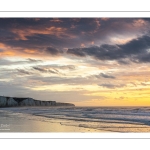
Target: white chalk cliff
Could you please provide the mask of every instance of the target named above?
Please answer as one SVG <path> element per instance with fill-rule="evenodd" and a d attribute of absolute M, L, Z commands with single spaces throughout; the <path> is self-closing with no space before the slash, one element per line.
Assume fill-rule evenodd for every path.
<path fill-rule="evenodd" d="M 0 105 L 1 107 L 6 106 L 6 97 L 0 96 Z"/>
<path fill-rule="evenodd" d="M 58 103 L 54 101 L 47 101 L 35 100 L 31 98 L 22 98 L 12 97 L 8 97 L 0 96 L 0 107 L 10 107 L 25 106 L 75 106 L 74 104 L 68 103 Z"/>
<path fill-rule="evenodd" d="M 11 97 L 7 99 L 6 102 L 6 103 L 8 107 L 13 106 L 18 106 L 18 103 Z"/>

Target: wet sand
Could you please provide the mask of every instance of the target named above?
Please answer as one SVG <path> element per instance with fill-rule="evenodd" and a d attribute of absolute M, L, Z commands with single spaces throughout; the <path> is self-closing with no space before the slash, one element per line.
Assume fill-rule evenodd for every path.
<path fill-rule="evenodd" d="M 38 116 L 34 116 L 29 114 L 13 113 L 6 111 L 0 111 L 0 132 L 82 132 L 107 132 L 105 131 L 89 128 L 87 128 L 71 125 L 76 123 L 74 122 L 76 121 L 60 119 L 47 118 Z"/>

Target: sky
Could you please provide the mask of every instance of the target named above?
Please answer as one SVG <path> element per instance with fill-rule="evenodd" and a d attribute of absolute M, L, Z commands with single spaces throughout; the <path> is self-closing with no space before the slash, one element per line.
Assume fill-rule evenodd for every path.
<path fill-rule="evenodd" d="M 74 104 L 77 106 L 150 106 L 150 23 L 150 19 L 146 18 L 0 18 L 0 95 L 8 96 L 29 97 L 40 100 L 51 100 L 59 102 L 69 102 Z"/>

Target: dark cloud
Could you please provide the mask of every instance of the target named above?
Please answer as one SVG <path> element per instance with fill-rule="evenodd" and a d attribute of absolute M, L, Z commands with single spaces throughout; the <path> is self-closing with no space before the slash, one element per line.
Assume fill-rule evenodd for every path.
<path fill-rule="evenodd" d="M 131 63 L 130 59 L 121 59 L 119 60 L 118 61 L 119 64 L 127 65 Z"/>
<path fill-rule="evenodd" d="M 73 65 L 63 65 L 53 64 L 51 65 L 38 65 L 38 67 L 35 66 L 34 68 L 38 70 L 38 68 L 43 69 L 43 67 L 45 71 L 45 69 L 50 70 L 60 71 L 65 70 L 71 70 L 69 71 L 74 70 L 77 68 Z"/>
<path fill-rule="evenodd" d="M 91 56 L 93 56 L 98 59 L 105 60 L 111 60 L 116 59 L 121 57 L 121 53 L 119 52 L 120 48 L 115 45 L 108 45 L 107 44 L 100 46 L 101 47 L 96 46 L 85 48 L 78 48 L 68 49 L 67 53 L 70 54 L 76 55 L 77 56 L 84 57 L 88 55 Z"/>
<path fill-rule="evenodd" d="M 42 60 L 40 60 L 28 58 L 27 61 L 34 63 L 38 62 L 42 62 Z"/>
<path fill-rule="evenodd" d="M 95 75 L 96 78 L 101 78 L 99 77 L 108 78 L 115 79 L 115 77 L 107 74 L 101 73 L 99 75 Z"/>
<path fill-rule="evenodd" d="M 25 70 L 21 69 L 17 69 L 18 72 L 23 74 L 30 75 L 31 73 Z"/>
<path fill-rule="evenodd" d="M 48 71 L 42 68 L 36 67 L 34 67 L 32 68 L 41 72 L 46 72 Z"/>
<path fill-rule="evenodd" d="M 59 74 L 59 71 L 55 69 L 53 70 L 49 69 L 48 72 L 55 74 Z"/>
<path fill-rule="evenodd" d="M 52 55 L 59 55 L 60 53 L 61 52 L 57 49 L 53 47 L 48 47 L 47 46 L 46 51 Z"/>
<path fill-rule="evenodd" d="M 142 62 L 145 63 L 149 63 L 150 61 L 150 52 L 146 52 L 142 54 L 137 55 L 139 56 L 134 56 L 132 59 L 132 61 L 138 63 Z"/>
<path fill-rule="evenodd" d="M 136 34 L 144 31 L 142 27 L 136 27 L 133 23 L 143 19 L 137 18 L 111 18 L 106 20 L 99 18 L 0 18 L 0 41 L 6 45 L 14 49 L 16 48 L 20 48 L 19 51 L 24 51 L 25 48 L 37 50 L 39 54 L 43 52 L 46 48 L 46 52 L 54 56 L 60 53 L 61 55 L 60 49 L 67 48 L 80 47 L 82 43 L 86 45 L 90 46 L 92 41 L 93 41 L 99 44 L 105 43 L 112 37 L 116 35 L 122 35 L 127 36 L 125 35 Z M 78 50 L 79 56 L 84 56 L 84 53 L 80 53 Z M 148 28 L 146 31 L 150 29 Z"/>
<path fill-rule="evenodd" d="M 148 36 L 142 36 L 142 37 L 132 40 L 129 42 L 125 44 L 119 45 L 113 45 L 105 44 L 99 47 L 97 46 L 85 48 L 78 48 L 68 49 L 67 53 L 82 57 L 89 56 L 95 57 L 96 59 L 103 60 L 116 60 L 120 62 L 120 61 L 124 62 L 121 59 L 129 58 L 131 61 L 136 62 L 150 62 L 149 55 L 150 57 L 150 52 L 148 51 L 150 47 L 150 37 Z"/>
<path fill-rule="evenodd" d="M 115 84 L 111 84 L 107 83 L 109 84 L 100 84 L 98 85 L 106 88 L 114 89 L 117 88 L 121 88 L 125 86 L 124 84 L 120 84 L 116 85 Z"/>
<path fill-rule="evenodd" d="M 20 28 L 22 28 L 27 27 L 27 28 L 35 26 L 38 27 L 36 26 L 41 26 L 41 25 L 45 26 L 45 23 L 48 23 L 50 19 L 48 18 L 40 18 L 40 20 L 37 24 L 36 18 L 0 18 L 0 23 L 1 21 L 0 28 L 5 29 Z"/>
<path fill-rule="evenodd" d="M 33 69 L 37 70 L 43 73 L 50 73 L 55 74 L 59 74 L 59 71 L 55 69 L 51 70 L 52 69 L 47 69 L 39 67 L 33 67 Z"/>
<path fill-rule="evenodd" d="M 131 55 L 135 55 L 141 53 L 142 53 L 148 49 L 150 48 L 150 36 L 145 36 L 147 35 L 143 36 L 139 38 L 132 40 L 131 41 L 127 43 L 122 45 L 118 45 L 121 50 L 122 50 L 123 54 L 127 56 Z"/>

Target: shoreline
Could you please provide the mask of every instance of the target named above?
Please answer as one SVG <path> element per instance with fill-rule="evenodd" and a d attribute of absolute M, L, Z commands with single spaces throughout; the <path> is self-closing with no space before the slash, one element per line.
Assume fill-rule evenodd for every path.
<path fill-rule="evenodd" d="M 72 120 L 61 119 L 49 118 L 39 116 L 35 116 L 30 114 L 17 113 L 13 113 L 8 111 L 0 111 L 0 116 L 1 114 L 0 121 L 0 132 L 38 132 L 74 132 L 83 133 L 92 132 L 90 133 L 97 132 L 107 132 L 109 131 L 98 130 L 100 129 L 95 129 L 71 125 L 76 122 Z"/>
<path fill-rule="evenodd" d="M 98 109 L 84 108 L 73 108 L 75 109 L 70 108 L 60 107 L 51 107 L 54 109 L 49 109 L 50 107 L 22 107 L 18 108 L 18 107 L 4 108 L 0 109 L 0 132 L 36 132 L 61 133 L 61 132 L 65 133 L 69 132 L 76 133 L 103 133 L 128 133 L 150 132 L 150 127 L 149 120 L 150 116 L 148 115 L 149 111 L 149 108 L 141 108 L 140 110 L 136 108 L 130 109 L 110 109 L 109 110 L 102 108 Z"/>

